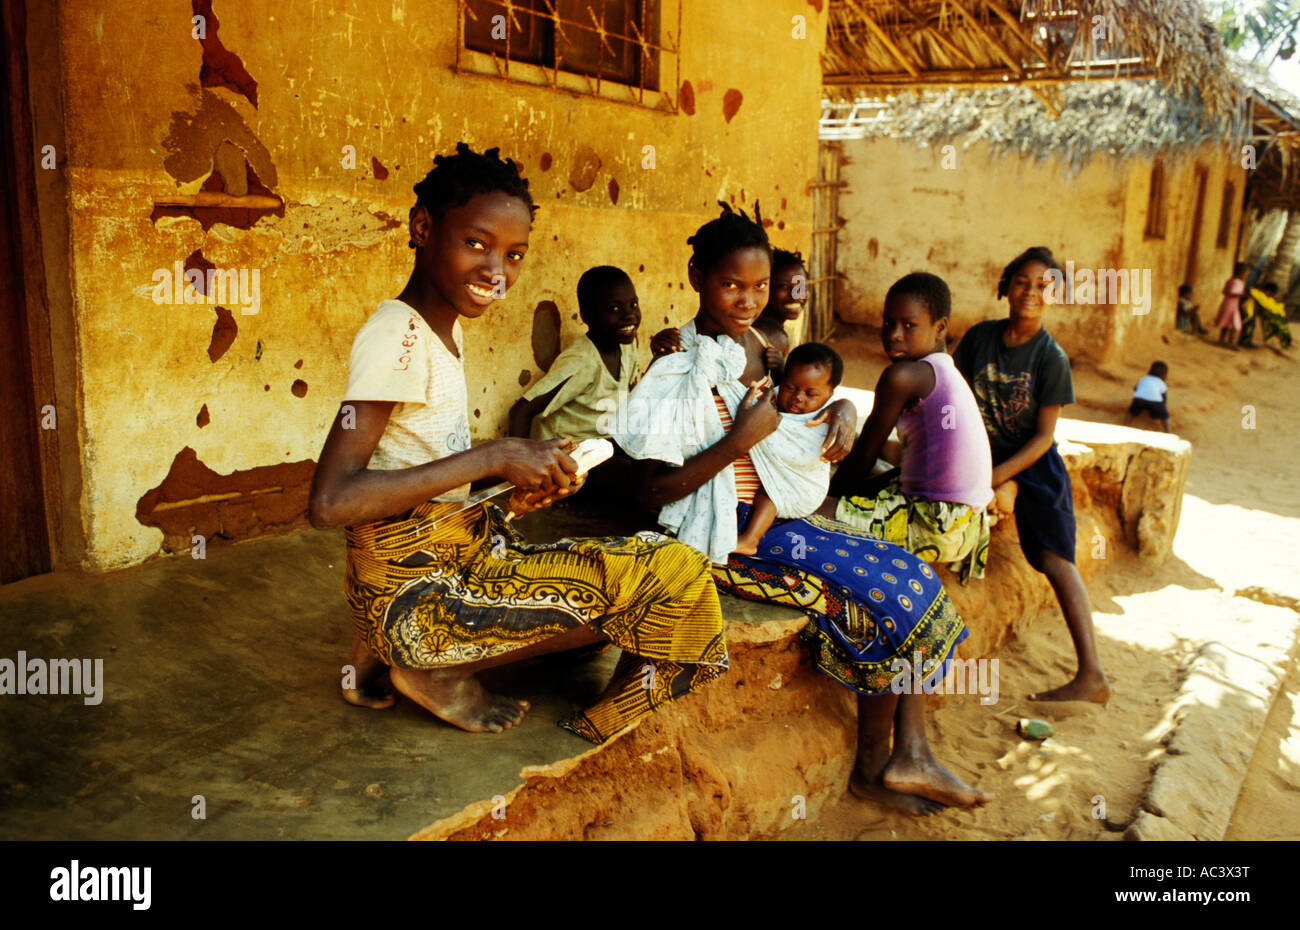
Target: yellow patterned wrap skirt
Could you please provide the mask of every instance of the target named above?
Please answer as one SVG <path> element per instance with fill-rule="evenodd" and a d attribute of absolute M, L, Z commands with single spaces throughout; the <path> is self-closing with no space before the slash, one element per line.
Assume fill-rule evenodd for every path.
<path fill-rule="evenodd" d="M 717 593 L 707 558 L 689 546 L 650 531 L 629 537 L 566 539 L 551 544 L 527 544 L 493 504 L 454 513 L 457 504 L 429 501 L 405 515 L 348 528 L 345 592 L 356 630 L 386 664 L 403 669 L 434 669 L 471 663 L 543 641 L 586 624 L 623 650 L 612 680 L 596 705 L 559 723 L 562 727 L 599 744 L 633 725 L 665 703 L 697 689 L 726 672 L 728 660 Z"/>
<path fill-rule="evenodd" d="M 949 564 L 961 583 L 984 577 L 990 542 L 990 521 L 986 510 L 976 511 L 967 504 L 931 501 L 907 495 L 901 489 L 900 480 L 896 477 L 872 497 L 845 496 L 838 501 L 835 519 L 875 538 L 898 545 L 926 561 Z"/>

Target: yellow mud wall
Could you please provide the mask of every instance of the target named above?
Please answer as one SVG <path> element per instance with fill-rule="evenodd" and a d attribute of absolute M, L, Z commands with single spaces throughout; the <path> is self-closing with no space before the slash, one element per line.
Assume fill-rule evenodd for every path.
<path fill-rule="evenodd" d="M 953 330 L 960 334 L 977 321 L 1006 315 L 1006 302 L 996 298 L 996 284 L 1005 265 L 1028 246 L 1047 245 L 1060 260 L 1073 259 L 1079 268 L 1109 266 L 1121 245 L 1124 181 L 1109 165 L 1092 164 L 1071 179 L 1058 162 L 1004 157 L 984 143 L 951 151 L 947 169 L 943 148 L 920 148 L 910 142 L 865 139 L 845 142 L 847 192 L 841 196 L 840 213 L 847 223 L 841 233 L 840 270 L 847 276 L 836 311 L 845 321 L 879 325 L 885 292 L 899 276 L 921 269 L 943 277 L 953 293 Z M 1063 306 L 1049 310 L 1045 325 L 1070 356 L 1100 357 L 1105 351 L 1109 327 L 1094 307 Z"/>
<path fill-rule="evenodd" d="M 685 239 L 725 198 L 749 208 L 760 198 L 775 245 L 809 249 L 824 11 L 801 0 L 688 1 L 682 19 L 680 80 L 691 83 L 692 115 L 454 72 L 457 4 L 452 0 L 278 3 L 268 0 L 214 1 L 220 41 L 256 82 L 256 105 L 237 89 L 199 86 L 204 51 L 192 35 L 188 0 L 68 0 L 59 6 L 76 344 L 84 398 L 81 414 L 87 565 L 103 570 L 138 562 L 159 553 L 164 532 L 136 518 L 142 496 L 163 484 L 182 449 L 191 448 L 206 472 L 191 461 L 162 497 L 208 506 L 225 493 L 280 501 L 283 522 L 301 524 L 306 479 L 342 397 L 351 338 L 378 302 L 400 290 L 412 264 L 405 225 L 414 185 L 460 139 L 480 149 L 495 145 L 522 163 L 540 207 L 522 277 L 501 304 L 466 329 L 471 424 L 476 441 L 502 435 L 509 406 L 539 373 L 531 342 L 534 310 L 544 300 L 558 304 L 564 345 L 581 334 L 573 288 L 585 267 L 608 262 L 629 270 L 642 298 L 642 363 L 653 331 L 693 315 Z M 151 221 L 155 199 L 196 193 L 224 140 L 234 144 L 265 187 L 284 200 L 283 216 L 264 216 L 247 229 L 170 215 Z M 209 359 L 216 313 L 212 306 L 155 305 L 153 274 L 196 252 L 221 269 L 260 269 L 261 304 L 256 315 L 228 303 L 238 333 L 223 356 Z M 569 177 L 584 146 L 601 162 L 591 187 L 575 193 Z M 235 539 L 268 529 L 251 518 L 218 534 Z M 294 490 L 277 486 L 288 463 L 301 463 Z M 261 469 L 234 491 L 217 479 Z M 665 2 L 664 29 L 677 33 L 676 6 Z M 806 17 L 806 39 L 792 36 L 795 16 Z M 355 147 L 355 168 L 343 167 L 343 146 Z M 655 147 L 654 169 L 642 168 L 646 144 Z"/>
<path fill-rule="evenodd" d="M 1198 161 L 1208 170 L 1198 260 L 1202 269 L 1195 294 L 1205 312 L 1222 281 L 1214 283 L 1231 249 L 1214 248 L 1224 178 L 1233 169 L 1224 155 L 1210 146 L 1167 165 L 1168 217 L 1163 241 L 1144 238 L 1151 162 L 1143 160 L 1121 166 L 1110 159 L 1096 159 L 1071 176 L 1058 160 L 999 155 L 986 142 L 950 152 L 946 168 L 943 148 L 919 148 L 914 143 L 883 139 L 845 141 L 847 188 L 841 199 L 840 270 L 845 276 L 836 313 L 848 322 L 879 325 L 884 295 L 894 280 L 912 270 L 927 270 L 944 277 L 953 292 L 953 331 L 961 333 L 978 320 L 1006 315 L 1006 304 L 995 297 L 997 281 L 1004 265 L 1028 246 L 1046 245 L 1062 263 L 1073 261 L 1075 269 L 1151 269 L 1150 313 L 1134 314 L 1131 307 L 1085 304 L 1062 305 L 1049 310 L 1044 323 L 1072 359 L 1088 359 L 1101 364 L 1148 353 L 1163 334 L 1173 329 L 1177 289 L 1185 269 L 1195 196 L 1191 166 Z M 1235 243 L 1235 215 L 1229 243 Z"/>
<path fill-rule="evenodd" d="M 1167 211 L 1164 238 L 1158 239 L 1146 235 L 1152 169 L 1150 161 L 1135 163 L 1128 169 L 1124 225 L 1124 266 L 1132 268 L 1151 268 L 1154 294 L 1151 313 L 1145 316 L 1128 313 L 1117 313 L 1117 357 L 1130 364 L 1145 366 L 1159 356 L 1164 337 L 1174 330 L 1178 286 L 1191 280 L 1193 302 L 1199 304 L 1202 323 L 1210 329 L 1217 309 L 1222 287 L 1232 272 L 1245 177 L 1244 170 L 1233 150 L 1210 144 L 1165 160 Z M 1222 247 L 1216 245 L 1225 181 L 1234 182 L 1235 196 L 1230 208 L 1227 243 Z M 1196 169 L 1205 169 L 1206 179 L 1199 234 L 1193 260 L 1191 247 L 1197 194 Z M 1195 267 L 1189 276 L 1189 263 Z"/>

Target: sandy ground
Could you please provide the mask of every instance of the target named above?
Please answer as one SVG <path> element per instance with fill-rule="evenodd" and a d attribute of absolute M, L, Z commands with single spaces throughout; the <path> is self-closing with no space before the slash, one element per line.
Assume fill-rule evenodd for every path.
<path fill-rule="evenodd" d="M 1232 595 L 1238 589 L 1255 584 L 1300 599 L 1300 470 L 1296 466 L 1300 418 L 1293 399 L 1300 387 L 1299 349 L 1227 351 L 1185 334 L 1171 333 L 1163 358 L 1170 366 L 1170 407 L 1175 431 L 1193 443 L 1193 460 L 1173 557 L 1154 570 L 1130 552 L 1113 553 L 1110 565 L 1089 584 L 1101 654 L 1115 695 L 1107 705 L 1032 705 L 1024 694 L 1065 681 L 1073 671 L 1073 652 L 1064 621 L 1055 608 L 1037 617 L 1028 633 L 999 654 L 1001 699 L 990 708 L 971 697 L 947 696 L 930 716 L 930 738 L 937 758 L 960 776 L 998 798 L 982 810 L 950 811 L 919 820 L 891 813 L 848 796 L 809 821 L 785 832 L 787 839 L 1116 839 L 1132 817 L 1164 750 L 1183 662 L 1230 623 L 1265 623 L 1279 608 Z M 1228 832 L 1229 839 L 1300 838 L 1300 679 L 1293 650 L 1290 673 L 1260 738 Z M 1074 369 L 1078 403 L 1066 411 L 1074 418 L 1120 423 L 1143 365 L 1102 370 L 1085 364 Z M 834 342 L 846 359 L 846 385 L 871 389 L 886 361 L 873 330 L 846 327 Z M 1055 735 L 1041 743 L 1020 739 L 1014 725 L 1024 715 L 1051 721 Z"/>

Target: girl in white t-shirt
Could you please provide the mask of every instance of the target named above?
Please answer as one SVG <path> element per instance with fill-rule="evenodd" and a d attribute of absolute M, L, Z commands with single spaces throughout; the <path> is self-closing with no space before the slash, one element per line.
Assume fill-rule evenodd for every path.
<path fill-rule="evenodd" d="M 514 161 L 500 159 L 495 148 L 479 154 L 461 142 L 455 155 L 435 157 L 435 168 L 418 185 L 408 227 L 416 258 L 410 279 L 396 300 L 383 301 L 355 336 L 342 406 L 322 450 L 311 490 L 309 517 L 316 528 L 346 527 L 348 547 L 345 592 L 357 631 L 343 684 L 345 700 L 365 707 L 388 707 L 396 698 L 382 689 L 385 671 L 396 690 L 447 722 L 467 730 L 500 732 L 520 722 L 529 702 L 488 693 L 474 675 L 481 670 L 537 655 L 609 640 L 624 650 L 613 680 L 596 705 L 560 724 L 595 743 L 605 741 L 661 705 L 721 675 L 728 665 L 719 606 L 707 559 L 689 547 L 653 532 L 628 538 L 563 540 L 549 545 L 526 545 L 499 509 L 491 504 L 462 508 L 470 483 L 486 478 L 516 485 L 508 507 L 516 515 L 548 504 L 582 486 L 566 440 L 501 439 L 470 446 L 460 317 L 479 318 L 514 284 L 526 255 L 535 205 Z"/>

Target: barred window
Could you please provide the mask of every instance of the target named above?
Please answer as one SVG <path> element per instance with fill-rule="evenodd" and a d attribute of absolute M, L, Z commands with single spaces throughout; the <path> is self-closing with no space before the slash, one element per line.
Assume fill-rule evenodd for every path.
<path fill-rule="evenodd" d="M 679 52 L 681 0 L 459 0 L 461 39 L 457 48 L 456 70 L 495 75 L 503 79 L 549 86 L 676 109 L 677 80 L 669 85 L 661 79 L 669 60 L 675 76 Z M 662 28 L 663 6 L 674 6 L 678 25 L 675 37 Z"/>

